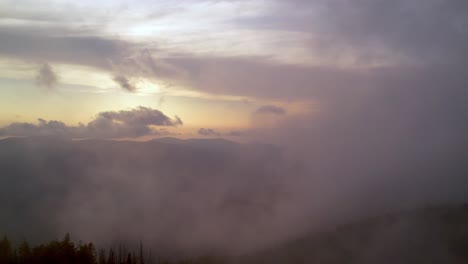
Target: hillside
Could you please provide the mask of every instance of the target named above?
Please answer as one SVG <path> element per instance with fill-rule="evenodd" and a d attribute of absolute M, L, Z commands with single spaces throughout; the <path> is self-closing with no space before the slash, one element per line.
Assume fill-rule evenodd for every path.
<path fill-rule="evenodd" d="M 379 263 L 468 263 L 468 205 L 462 206 L 444 206 L 376 217 L 341 226 L 335 229 L 317 233 L 310 234 L 281 245 L 237 259 L 237 263 L 255 263 L 259 264 L 276 263 L 287 263 L 291 264 L 302 263 L 356 264 Z"/>

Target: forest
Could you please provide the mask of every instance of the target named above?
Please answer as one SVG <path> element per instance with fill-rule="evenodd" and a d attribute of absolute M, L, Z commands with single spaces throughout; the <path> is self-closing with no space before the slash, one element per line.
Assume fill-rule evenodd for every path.
<path fill-rule="evenodd" d="M 265 249 L 237 255 L 223 254 L 187 254 L 177 255 L 163 254 L 160 248 L 158 251 L 142 242 L 130 244 L 124 242 L 111 244 L 114 246 L 102 247 L 80 241 L 76 243 L 67 233 L 62 239 L 34 245 L 25 240 L 9 239 L 6 235 L 0 241 L 0 264 L 219 264 L 223 263 L 238 264 L 303 263 L 353 264 L 372 263 L 406 263 L 410 264 L 421 263 L 468 263 L 468 204 L 463 205 L 432 207 L 414 210 L 391 213 L 365 219 L 316 232 L 309 233 Z"/>
<path fill-rule="evenodd" d="M 0 264 L 151 264 L 155 263 L 164 264 L 211 264 L 218 263 L 220 259 L 210 256 L 206 256 L 173 261 L 165 260 L 152 256 L 151 252 L 145 252 L 141 242 L 138 250 L 129 250 L 126 246 L 120 245 L 115 248 L 111 247 L 108 250 L 104 249 L 97 249 L 93 243 L 84 243 L 80 241 L 77 245 L 72 241 L 68 233 L 62 240 L 54 240 L 47 243 L 32 246 L 25 240 L 17 244 L 9 240 L 5 235 L 0 242 Z"/>

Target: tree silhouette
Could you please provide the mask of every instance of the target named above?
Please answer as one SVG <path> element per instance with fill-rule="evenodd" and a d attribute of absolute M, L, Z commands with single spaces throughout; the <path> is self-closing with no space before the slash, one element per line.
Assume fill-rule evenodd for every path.
<path fill-rule="evenodd" d="M 44 244 L 32 246 L 25 240 L 15 246 L 5 235 L 0 242 L 0 264 L 146 264 L 144 263 L 152 264 L 152 255 L 150 250 L 146 258 L 142 243 L 141 241 L 138 249 L 134 251 L 130 250 L 122 244 L 118 246 L 118 253 L 111 247 L 107 252 L 103 249 L 96 250 L 94 243 L 84 243 L 80 241 L 77 246 L 74 244 L 69 234 L 66 234 L 62 240 L 54 240 Z M 208 257 L 203 258 L 198 258 L 175 261 L 158 261 L 155 263 L 166 264 L 216 264 L 222 262 Z"/>

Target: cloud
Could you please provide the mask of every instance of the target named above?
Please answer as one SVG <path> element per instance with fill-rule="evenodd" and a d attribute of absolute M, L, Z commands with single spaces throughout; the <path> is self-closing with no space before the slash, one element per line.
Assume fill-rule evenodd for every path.
<path fill-rule="evenodd" d="M 462 62 L 467 56 L 463 54 L 468 42 L 468 34 L 461 29 L 468 24 L 467 16 L 468 6 L 463 0 L 433 1 L 415 0 L 399 0 L 390 2 L 382 0 L 359 0 L 355 1 L 337 0 L 321 0 L 313 1 L 295 0 L 286 2 L 274 0 L 269 11 L 260 16 L 234 21 L 236 25 L 246 28 L 260 30 L 272 30 L 300 32 L 311 36 L 301 45 L 306 49 L 315 51 L 318 56 L 332 60 L 348 59 L 352 58 L 356 64 L 402 62 L 412 61 L 438 63 L 450 61 Z"/>
<path fill-rule="evenodd" d="M 281 198 L 288 196 L 282 192 L 281 170 L 282 159 L 278 149 L 262 145 L 245 146 L 220 139 L 180 140 L 180 144 L 162 143 L 158 141 L 138 142 L 98 140 L 67 140 L 50 138 L 12 138 L 0 141 L 0 168 L 5 177 L 0 177 L 0 197 L 9 197 L 10 205 L 0 210 L 0 216 L 8 234 L 42 239 L 58 236 L 65 232 L 70 232 L 78 239 L 85 239 L 100 243 L 124 242 L 128 244 L 142 240 L 146 246 L 156 248 L 162 256 L 169 250 L 176 250 L 182 254 L 193 252 L 235 252 L 267 243 L 269 239 L 285 236 L 277 217 L 284 217 Z"/>
<path fill-rule="evenodd" d="M 165 114 L 158 110 L 140 106 L 140 107 L 131 110 L 113 111 L 103 112 L 99 113 L 95 119 L 91 121 L 86 125 L 81 124 L 77 126 L 69 126 L 60 121 L 47 121 L 42 119 L 38 119 L 38 124 L 26 123 L 13 123 L 7 126 L 0 128 L 0 135 L 7 136 L 61 136 L 71 138 L 110 138 L 133 137 L 137 137 L 149 135 L 167 135 L 169 131 L 156 129 L 153 127 L 165 127 L 178 126 L 183 124 L 181 119 L 177 115 L 174 119 L 168 118 Z"/>
<path fill-rule="evenodd" d="M 75 128 L 67 126 L 66 124 L 60 121 L 50 120 L 52 121 L 47 121 L 43 119 L 38 119 L 38 124 L 26 123 L 13 123 L 7 126 L 0 129 L 0 135 L 9 136 L 45 136 L 54 135 L 63 136 L 72 133 Z"/>
<path fill-rule="evenodd" d="M 214 129 L 206 128 L 201 128 L 198 130 L 198 134 L 204 136 L 220 136 L 221 134 L 215 130 Z"/>
<path fill-rule="evenodd" d="M 134 92 L 136 91 L 136 87 L 130 83 L 130 82 L 125 76 L 121 75 L 115 75 L 113 79 L 120 87 L 130 92 Z"/>
<path fill-rule="evenodd" d="M 234 130 L 225 132 L 222 132 L 214 129 L 208 128 L 201 128 L 198 130 L 198 134 L 203 136 L 218 137 L 240 137 L 247 136 L 249 133 L 249 131 Z"/>
<path fill-rule="evenodd" d="M 412 81 L 417 78 L 434 78 L 429 74 L 440 70 L 447 74 L 446 79 L 452 78 L 450 71 L 466 68 L 468 35 L 464 29 L 468 23 L 467 14 L 468 6 L 461 0 L 438 1 L 400 0 L 390 2 L 381 0 L 373 1 L 366 0 L 352 1 L 335 0 L 329 1 L 308 1 L 298 0 L 285 2 L 272 0 L 265 11 L 250 18 L 242 16 L 233 26 L 261 32 L 267 26 L 269 31 L 276 32 L 275 38 L 283 38 L 280 32 L 300 32 L 306 35 L 304 43 L 299 43 L 298 48 L 304 49 L 306 53 L 316 51 L 321 66 L 309 66 L 294 62 L 286 64 L 263 57 L 251 55 L 242 57 L 224 56 L 204 56 L 180 52 L 176 54 L 160 49 L 157 42 L 143 42 L 135 43 L 107 36 L 97 37 L 95 31 L 78 30 L 70 25 L 62 27 L 39 27 L 29 24 L 21 27 L 7 26 L 0 27 L 0 55 L 32 61 L 43 61 L 91 66 L 108 71 L 124 89 L 131 90 L 135 88 L 129 80 L 136 77 L 153 78 L 210 93 L 281 99 L 308 100 L 315 99 L 316 94 L 335 89 L 343 89 L 345 93 L 352 93 L 354 89 L 381 87 L 389 79 L 395 79 L 403 82 Z M 455 76 L 459 79 L 464 76 Z"/>
<path fill-rule="evenodd" d="M 360 47 L 367 47 L 373 50 L 380 49 L 387 49 L 389 56 L 401 55 L 425 63 L 446 63 L 463 62 L 466 58 L 466 47 L 468 43 L 468 33 L 461 29 L 468 25 L 468 6 L 466 2 L 458 0 L 438 1 L 428 1 L 414 0 L 408 1 L 400 0 L 389 2 L 381 0 L 373 1 L 368 0 L 348 2 L 340 0 L 330 2 L 328 10 L 324 15 L 330 17 L 329 23 L 322 26 L 332 33 L 336 41 L 341 41 L 355 48 Z M 334 16 L 328 16 L 333 12 Z"/>
<path fill-rule="evenodd" d="M 50 216 L 57 216 L 61 231 L 75 230 L 85 237 L 145 239 L 183 247 L 217 247 L 251 249 L 314 230 L 320 230 L 361 217 L 427 205 L 467 201 L 468 107 L 467 51 L 467 0 L 433 1 L 413 0 L 407 1 L 359 0 L 305 1 L 282 1 L 280 12 L 256 21 L 270 24 L 274 30 L 302 31 L 310 35 L 310 42 L 302 43 L 308 50 L 317 48 L 327 60 L 320 66 L 279 63 L 263 57 L 218 57 L 187 54 L 168 55 L 158 61 L 146 53 L 138 55 L 122 41 L 92 37 L 61 37 L 28 32 L 8 32 L 0 34 L 0 53 L 27 59 L 83 64 L 121 73 L 125 79 L 140 75 L 167 78 L 207 93 L 237 95 L 288 100 L 316 100 L 320 108 L 314 114 L 284 115 L 265 129 L 261 124 L 250 132 L 257 140 L 280 145 L 283 153 L 272 147 L 234 149 L 213 151 L 173 146 L 164 148 L 151 142 L 143 144 L 81 142 L 80 147 L 61 149 L 62 143 L 41 145 L 37 148 L 12 143 L 13 151 L 4 147 L 0 165 L 4 172 L 5 200 L 22 195 L 12 185 L 30 195 L 24 186 L 40 186 L 31 200 L 40 203 L 41 207 L 31 206 L 35 212 L 44 207 L 47 221 L 52 226 Z M 87 125 L 68 126 L 59 121 L 39 120 L 38 124 L 14 123 L 0 129 L 0 135 L 60 135 L 101 138 L 138 136 L 159 133 L 153 126 L 171 127 L 183 124 L 178 117 L 171 119 L 158 110 L 141 107 L 130 111 L 103 112 Z M 340 65 L 341 59 L 350 57 L 352 64 Z M 219 132 L 205 128 L 201 133 L 210 134 Z M 321 15 L 311 16 L 316 5 Z"/>
<path fill-rule="evenodd" d="M 225 134 L 227 136 L 238 137 L 243 136 L 249 133 L 248 132 L 248 131 L 232 130 Z"/>
<path fill-rule="evenodd" d="M 301 100 L 314 99 L 322 94 L 341 89 L 343 93 L 350 93 L 356 89 L 372 87 L 375 82 L 380 82 L 379 78 L 388 78 L 384 75 L 393 76 L 397 74 L 399 78 L 405 78 L 400 73 L 415 71 L 412 67 L 406 66 L 400 68 L 392 67 L 383 67 L 372 69 L 350 68 L 339 68 L 331 66 L 311 66 L 292 64 L 284 64 L 257 57 L 239 57 L 235 58 L 188 56 L 174 58 L 166 58 L 166 62 L 186 73 L 177 80 L 201 91 L 214 94 L 223 94 L 254 97 L 259 98 L 269 98 L 285 100 Z"/>
<path fill-rule="evenodd" d="M 315 215 L 336 214 L 337 219 L 346 220 L 353 216 L 368 214 L 373 210 L 376 214 L 388 210 L 397 210 L 401 208 L 411 208 L 433 204 L 459 202 L 466 201 L 464 174 L 468 171 L 468 167 L 460 158 L 468 153 L 468 146 L 466 138 L 468 126 L 464 121 L 468 112 L 468 107 L 462 99 L 468 97 L 468 91 L 462 88 L 464 82 L 457 83 L 441 78 L 437 82 L 420 85 L 419 81 L 406 83 L 390 79 L 381 87 L 370 90 L 366 89 L 343 95 L 338 90 L 321 98 L 321 107 L 318 113 L 293 116 L 280 120 L 273 129 L 269 128 L 256 130 L 258 139 L 279 143 L 288 150 L 293 160 L 299 160 L 305 174 L 295 179 L 303 184 L 303 188 L 298 185 L 297 195 L 305 195 L 297 201 L 304 201 L 304 206 L 317 207 L 313 210 Z"/>
<path fill-rule="evenodd" d="M 94 35 L 83 36 L 83 32 L 78 31 L 68 28 L 56 28 L 29 26 L 19 28 L 2 26 L 0 29 L 0 54 L 5 57 L 23 59 L 21 60 L 37 62 L 46 61 L 50 63 L 58 63 L 83 65 L 111 71 L 111 63 L 118 63 L 127 53 L 131 45 L 122 40 L 93 36 Z"/>
<path fill-rule="evenodd" d="M 265 105 L 260 107 L 253 113 L 262 115 L 265 114 L 280 115 L 284 115 L 286 114 L 286 110 L 283 108 L 278 106 L 272 105 Z"/>
<path fill-rule="evenodd" d="M 36 78 L 36 82 L 38 86 L 43 86 L 49 88 L 49 89 L 55 87 L 58 82 L 58 77 L 57 75 L 49 64 L 45 63 L 46 64 L 41 65 L 38 71 L 38 74 Z"/>

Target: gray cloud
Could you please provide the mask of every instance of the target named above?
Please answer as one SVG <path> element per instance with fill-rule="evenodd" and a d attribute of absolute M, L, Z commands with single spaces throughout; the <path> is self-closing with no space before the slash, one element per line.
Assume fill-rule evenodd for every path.
<path fill-rule="evenodd" d="M 96 32 L 90 31 L 82 31 L 65 27 L 44 27 L 26 26 L 21 28 L 0 26 L 0 56 L 19 59 L 30 62 L 39 62 L 46 61 L 50 63 L 62 63 L 88 66 L 100 69 L 108 72 L 119 86 L 128 91 L 135 91 L 136 87 L 129 81 L 134 77 L 156 78 L 163 79 L 173 79 L 177 80 L 184 77 L 183 69 L 179 69 L 162 59 L 156 59 L 152 54 L 157 52 L 156 45 L 151 45 L 151 50 L 144 48 L 145 44 L 141 43 L 132 43 L 116 38 L 96 36 Z"/>
<path fill-rule="evenodd" d="M 0 27 L 0 53 L 2 56 L 18 58 L 28 61 L 47 61 L 50 63 L 62 63 L 83 65 L 95 67 L 107 70 L 111 70 L 111 61 L 116 63 L 127 54 L 130 45 L 123 41 L 115 39 L 108 39 L 94 36 L 90 36 L 90 32 L 83 33 L 75 30 L 64 28 L 46 28 L 28 27 L 24 28 L 8 27 Z"/>
<path fill-rule="evenodd" d="M 95 32 L 82 32 L 71 28 L 0 27 L 0 54 L 27 60 L 72 63 L 98 67 L 117 77 L 126 89 L 134 88 L 127 80 L 139 76 L 164 79 L 190 86 L 201 91 L 218 94 L 229 94 L 267 98 L 310 99 L 323 92 L 332 89 L 343 89 L 345 93 L 352 93 L 354 89 L 386 86 L 386 80 L 393 79 L 403 82 L 412 82 L 418 79 L 430 83 L 431 73 L 439 71 L 447 74 L 444 78 L 463 78 L 464 74 L 456 77 L 452 72 L 458 72 L 466 67 L 466 51 L 468 35 L 465 29 L 468 21 L 466 1 L 458 0 L 441 1 L 401 0 L 391 2 L 362 0 L 352 1 L 335 0 L 331 1 L 271 1 L 273 8 L 260 17 L 254 19 L 242 18 L 243 25 L 255 30 L 261 30 L 265 25 L 274 30 L 300 31 L 311 35 L 311 40 L 303 44 L 306 49 L 318 51 L 329 61 L 328 66 L 313 67 L 278 63 L 263 57 L 228 58 L 224 57 L 199 57 L 189 54 L 168 54 L 164 51 L 155 49 L 157 44 L 133 44 L 118 39 L 94 37 Z M 363 66 L 374 63 L 383 63 L 388 66 L 375 68 L 346 68 L 334 66 L 344 57 L 355 57 L 356 65 Z M 156 52 L 162 53 L 157 57 L 153 57 Z"/>
<path fill-rule="evenodd" d="M 243 136 L 248 134 L 248 131 L 232 130 L 225 134 L 227 136 L 238 137 Z"/>
<path fill-rule="evenodd" d="M 335 40 L 347 43 L 355 48 L 359 46 L 370 47 L 374 46 L 386 48 L 394 55 L 401 54 L 417 60 L 421 60 L 425 63 L 429 62 L 436 63 L 466 62 L 466 47 L 468 43 L 468 32 L 462 29 L 468 25 L 468 6 L 466 1 L 455 0 L 441 1 L 425 1 L 417 0 L 405 1 L 401 0 L 389 2 L 381 0 L 375 1 L 365 0 L 348 2 L 341 0 L 329 2 L 327 16 L 332 20 L 326 25 L 321 25 L 335 34 Z M 334 16 L 329 15 L 334 12 Z"/>
<path fill-rule="evenodd" d="M 0 128 L 0 135 L 7 136 L 59 136 L 73 138 L 109 138 L 132 137 L 138 137 L 148 135 L 166 135 L 170 134 L 166 130 L 156 129 L 152 126 L 161 127 L 178 126 L 183 124 L 181 119 L 177 116 L 173 119 L 168 117 L 158 110 L 139 106 L 139 107 L 131 110 L 113 111 L 99 113 L 95 119 L 91 121 L 86 125 L 81 124 L 77 126 L 69 126 L 60 121 L 47 121 L 42 119 L 38 119 L 38 124 L 26 123 L 13 123 L 7 126 Z"/>
<path fill-rule="evenodd" d="M 245 130 L 246 131 L 238 130 L 224 131 L 224 132 L 209 128 L 201 128 L 198 130 L 198 134 L 203 136 L 207 136 L 214 137 L 214 136 L 219 137 L 240 137 L 247 136 L 249 135 L 249 131 Z"/>
<path fill-rule="evenodd" d="M 373 211 L 377 214 L 387 210 L 393 210 L 423 206 L 430 204 L 461 202 L 467 199 L 465 187 L 467 183 L 464 175 L 468 168 L 461 158 L 468 153 L 468 143 L 466 136 L 468 129 L 466 122 L 461 122 L 468 116 L 468 107 L 463 101 L 468 95 L 462 84 L 445 79 L 439 79 L 437 83 L 421 85 L 417 82 L 401 82 L 389 79 L 384 88 L 368 89 L 343 95 L 339 90 L 322 97 L 321 109 L 319 113 L 309 114 L 283 119 L 275 129 L 260 129 L 258 136 L 260 141 L 268 138 L 269 142 L 280 142 L 289 151 L 294 160 L 302 160 L 302 168 L 306 173 L 294 180 L 302 183 L 302 187 L 297 186 L 298 202 L 304 201 L 304 207 L 310 206 L 315 215 L 334 215 L 343 221 L 359 214 L 363 215 Z"/>
<path fill-rule="evenodd" d="M 254 113 L 255 114 L 267 114 L 280 115 L 284 115 L 286 114 L 286 110 L 283 108 L 278 106 L 272 105 L 262 105 L 264 106 L 260 106 Z"/>
<path fill-rule="evenodd" d="M 285 236 L 285 230 L 280 228 L 287 217 L 287 190 L 282 190 L 282 156 L 278 149 L 267 145 L 242 145 L 220 139 L 188 140 L 167 139 L 163 141 L 135 142 L 100 140 L 86 140 L 73 141 L 50 138 L 12 138 L 0 141 L 0 169 L 5 177 L 0 177 L 1 188 L 0 197 L 9 197 L 11 206 L 6 207 L 0 213 L 0 222 L 8 227 L 9 234 L 34 236 L 42 239 L 71 231 L 79 239 L 91 239 L 97 243 L 110 243 L 117 241 L 136 242 L 142 240 L 146 246 L 157 248 L 159 256 L 165 254 L 167 249 L 181 251 L 186 254 L 196 252 L 239 252 L 254 248 Z M 30 216 L 16 219 L 20 215 Z M 25 188 L 29 189 L 25 198 Z M 23 182 L 29 182 L 28 188 Z"/>
<path fill-rule="evenodd" d="M 311 38 L 310 43 L 303 43 L 307 49 L 318 50 L 329 62 L 328 66 L 308 66 L 280 64 L 261 57 L 227 58 L 182 56 L 166 59 L 168 63 L 185 72 L 187 77 L 183 80 L 189 83 L 194 88 L 211 93 L 245 95 L 263 98 L 300 99 L 310 99 L 340 90 L 343 94 L 360 93 L 362 89 L 388 89 L 395 85 L 404 85 L 409 87 L 440 84 L 445 81 L 457 86 L 467 82 L 465 76 L 468 37 L 468 33 L 463 29 L 468 22 L 467 7 L 464 1 L 421 1 L 417 0 L 407 1 L 344 1 L 290 1 L 279 4 L 281 12 L 271 13 L 269 17 L 259 18 L 255 21 L 246 21 L 245 26 L 259 30 L 262 23 L 270 24 L 269 30 L 280 29 L 292 31 L 301 31 L 320 36 Z M 356 66 L 364 67 L 339 67 L 333 64 L 341 59 L 352 57 Z"/>
<path fill-rule="evenodd" d="M 354 56 L 357 63 L 395 61 L 401 59 L 408 59 L 435 63 L 444 63 L 456 61 L 463 62 L 466 57 L 466 48 L 468 40 L 468 35 L 466 31 L 468 7 L 465 1 L 461 0 L 436 1 L 412 0 L 405 1 L 363 0 L 348 1 L 344 0 L 316 1 L 292 0 L 294 1 L 270 1 L 276 5 L 262 16 L 234 21 L 235 25 L 262 30 L 278 30 L 300 32 L 311 35 L 310 41 L 303 43 L 304 47 L 320 51 L 320 55 L 331 59 L 335 58 Z"/>
<path fill-rule="evenodd" d="M 130 92 L 135 92 L 137 88 L 133 85 L 130 82 L 125 76 L 121 75 L 115 75 L 113 79 L 120 87 Z"/>
<path fill-rule="evenodd" d="M 349 69 L 339 69 L 331 67 L 313 67 L 297 65 L 285 65 L 269 61 L 263 58 L 250 57 L 238 58 L 206 57 L 187 57 L 167 58 L 167 62 L 186 73 L 178 80 L 188 84 L 196 89 L 206 92 L 217 94 L 224 94 L 250 96 L 264 98 L 298 99 L 311 98 L 330 89 L 339 89 L 351 86 L 359 86 L 368 82 L 369 74 L 361 70 Z"/>
<path fill-rule="evenodd" d="M 49 64 L 45 63 L 46 64 L 41 65 L 38 71 L 37 78 L 36 76 L 36 81 L 37 85 L 42 86 L 49 88 L 53 88 L 58 82 L 58 77 L 57 75 Z"/>
<path fill-rule="evenodd" d="M 47 121 L 43 119 L 38 119 L 38 124 L 26 123 L 13 123 L 7 126 L 0 128 L 0 135 L 9 136 L 39 136 L 60 135 L 60 136 L 72 134 L 75 128 L 67 126 L 66 124 L 60 121 L 53 120 L 51 121 Z"/>
<path fill-rule="evenodd" d="M 204 136 L 220 136 L 221 134 L 217 131 L 213 129 L 207 128 L 201 128 L 198 130 L 198 134 Z"/>

